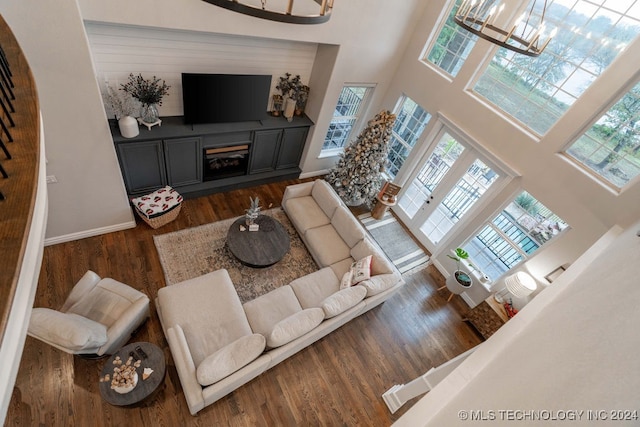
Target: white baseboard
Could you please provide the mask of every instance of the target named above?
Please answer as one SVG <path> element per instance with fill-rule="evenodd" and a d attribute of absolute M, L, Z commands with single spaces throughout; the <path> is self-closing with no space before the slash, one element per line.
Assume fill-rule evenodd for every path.
<path fill-rule="evenodd" d="M 136 222 L 134 218 L 133 220 L 124 223 L 83 231 L 55 237 L 48 238 L 44 240 L 44 246 L 52 245 L 81 239 L 109 233 L 137 227 L 136 226 Z"/>

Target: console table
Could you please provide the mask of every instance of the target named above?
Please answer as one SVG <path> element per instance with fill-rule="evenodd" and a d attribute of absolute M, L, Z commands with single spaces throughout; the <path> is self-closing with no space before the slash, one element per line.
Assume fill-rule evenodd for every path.
<path fill-rule="evenodd" d="M 272 117 L 259 121 L 188 125 L 182 116 L 162 117 L 162 126 L 149 129 L 141 128 L 139 135 L 133 138 L 125 138 L 120 134 L 116 120 L 110 120 L 110 127 L 127 192 L 130 197 L 146 194 L 169 184 L 186 197 L 197 197 L 202 195 L 299 177 L 301 170 L 299 166 L 309 129 L 314 123 L 306 116 L 294 117 L 291 123 L 282 117 Z M 228 171 L 217 174 L 217 170 L 228 167 Z"/>

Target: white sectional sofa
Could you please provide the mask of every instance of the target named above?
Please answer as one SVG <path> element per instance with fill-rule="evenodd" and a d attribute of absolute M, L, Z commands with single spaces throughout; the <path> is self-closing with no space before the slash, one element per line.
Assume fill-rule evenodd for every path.
<path fill-rule="evenodd" d="M 320 269 L 242 305 L 226 270 L 220 270 L 161 289 L 156 300 L 157 309 L 176 367 L 190 412 L 194 414 L 357 316 L 381 303 L 398 291 L 403 282 L 401 275 L 385 256 L 329 185 L 322 180 L 290 186 L 286 189 L 282 205 Z M 366 259 L 371 254 L 371 277 L 354 285 L 341 288 L 342 279 L 356 261 Z"/>

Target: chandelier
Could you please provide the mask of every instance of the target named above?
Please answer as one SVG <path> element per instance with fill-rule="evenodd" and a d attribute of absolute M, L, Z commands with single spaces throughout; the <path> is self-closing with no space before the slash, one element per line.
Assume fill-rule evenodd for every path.
<path fill-rule="evenodd" d="M 555 28 L 549 35 L 545 34 L 545 25 L 544 21 L 547 5 L 547 0 L 540 1 L 534 0 L 529 10 L 524 12 L 510 29 L 502 29 L 494 23 L 506 6 L 498 0 L 463 0 L 454 17 L 454 21 L 460 26 L 474 34 L 497 45 L 518 53 L 532 57 L 537 57 L 542 53 L 557 32 Z M 536 3 L 544 3 L 541 10 L 536 9 Z"/>
<path fill-rule="evenodd" d="M 220 7 L 240 13 L 264 19 L 281 22 L 299 24 L 316 24 L 325 22 L 329 20 L 333 6 L 333 0 L 222 0 L 203 0 L 209 3 Z"/>

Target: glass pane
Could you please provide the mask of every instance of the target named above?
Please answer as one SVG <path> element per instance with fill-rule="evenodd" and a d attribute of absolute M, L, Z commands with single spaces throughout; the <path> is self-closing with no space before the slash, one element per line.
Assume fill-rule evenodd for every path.
<path fill-rule="evenodd" d="M 621 6 L 618 0 L 607 0 L 596 3 L 586 0 L 573 1 L 551 0 L 548 4 L 545 20 L 547 31 L 557 27 L 557 34 L 539 57 L 534 58 L 514 53 L 503 48 L 499 49 L 487 69 L 476 83 L 474 91 L 539 134 L 544 134 L 607 67 L 615 58 L 640 32 L 640 22 L 637 17 L 625 16 L 621 9 L 631 10 Z"/>
<path fill-rule="evenodd" d="M 467 251 L 475 266 L 486 275 L 493 280 L 501 276 L 523 259 L 521 254 L 516 250 L 514 246 L 499 234 L 491 226 L 485 226 L 480 233 L 464 245 L 463 249 Z"/>
<path fill-rule="evenodd" d="M 618 188 L 625 186 L 629 181 L 640 175 L 640 82 L 626 94 L 583 135 L 566 150 L 567 154 Z"/>
<path fill-rule="evenodd" d="M 388 158 L 387 173 L 391 178 L 395 177 L 418 140 L 431 117 L 425 110 L 408 97 L 405 97 L 400 110 L 397 115 L 392 134 Z"/>
<path fill-rule="evenodd" d="M 451 229 L 469 210 L 496 180 L 499 176 L 494 171 L 477 158 L 463 176 L 451 190 L 427 220 L 419 229 L 436 245 Z"/>
<path fill-rule="evenodd" d="M 485 274 L 495 280 L 523 260 L 527 258 L 543 245 L 564 230 L 570 228 L 566 223 L 527 192 L 523 192 L 475 236 L 462 246 L 469 253 L 474 265 Z"/>
<path fill-rule="evenodd" d="M 337 120 L 332 122 L 329 127 L 323 146 L 323 150 L 342 148 L 347 145 L 347 141 L 356 119 L 347 119 L 345 120 Z"/>
<path fill-rule="evenodd" d="M 322 150 L 334 150 L 344 148 L 348 143 L 351 132 L 357 120 L 359 111 L 361 107 L 362 102 L 365 98 L 367 93 L 372 88 L 368 87 L 344 86 L 341 92 L 335 109 L 333 114 L 333 118 L 329 126 L 323 145 Z"/>
<path fill-rule="evenodd" d="M 367 88 L 363 87 L 357 87 L 347 86 L 342 89 L 333 117 L 356 116 L 362 101 L 365 95 Z"/>
<path fill-rule="evenodd" d="M 475 35 L 458 26 L 453 19 L 455 13 L 461 5 L 462 0 L 457 0 L 451 10 L 447 20 L 440 32 L 437 39 L 427 54 L 426 59 L 450 75 L 456 76 L 477 40 Z"/>
<path fill-rule="evenodd" d="M 399 206 L 406 212 L 409 217 L 413 217 L 429 197 L 435 188 L 439 183 L 464 150 L 464 147 L 448 134 L 444 133 L 437 146 L 416 178 L 411 184 L 399 202 Z"/>

